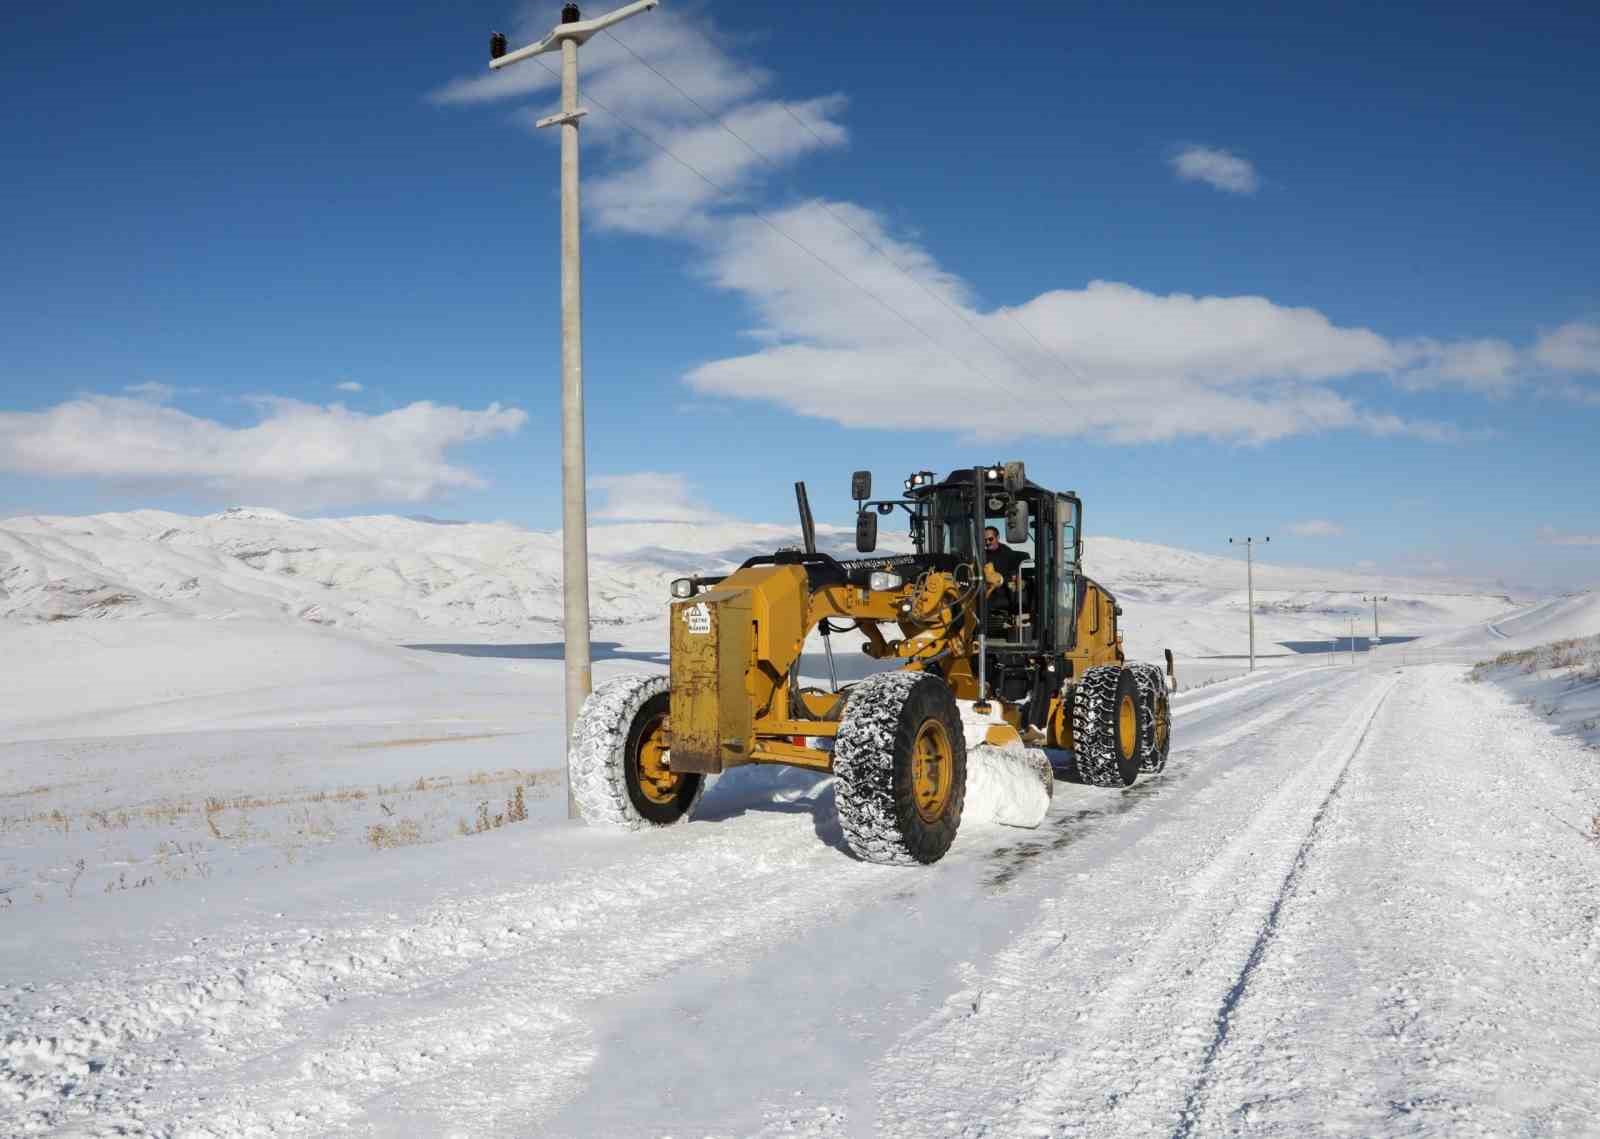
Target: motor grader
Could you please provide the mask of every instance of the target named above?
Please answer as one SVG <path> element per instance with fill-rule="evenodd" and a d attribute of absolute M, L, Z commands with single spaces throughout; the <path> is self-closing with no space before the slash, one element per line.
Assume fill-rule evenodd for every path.
<path fill-rule="evenodd" d="M 842 834 L 856 856 L 879 863 L 934 863 L 948 850 L 961 823 L 969 756 L 959 701 L 970 702 L 971 721 L 986 721 L 984 748 L 1027 755 L 1030 747 L 1062 749 L 1057 759 L 1070 780 L 1116 788 L 1164 768 L 1170 747 L 1169 683 L 1175 681 L 1170 650 L 1163 669 L 1126 660 L 1114 596 L 1082 571 L 1082 504 L 1076 493 L 1051 491 L 1028 480 L 1021 462 L 958 469 L 939 481 L 930 470 L 910 475 L 899 498 L 872 500 L 870 471 L 853 475 L 857 553 L 875 553 L 879 516 L 906 513 L 913 552 L 842 560 L 818 550 L 805 486 L 796 484 L 804 546 L 751 558 L 729 575 L 686 577 L 671 583 L 670 675 L 621 677 L 596 689 L 583 706 L 571 739 L 574 796 L 587 821 L 630 827 L 673 824 L 688 817 L 710 776 L 747 764 L 783 764 L 832 773 Z M 843 686 L 837 684 L 832 637 L 851 631 L 882 670 Z M 830 687 L 802 684 L 800 668 L 808 635 L 820 632 L 828 661 Z M 987 552 L 983 532 L 990 527 L 1005 533 L 1006 559 Z"/>

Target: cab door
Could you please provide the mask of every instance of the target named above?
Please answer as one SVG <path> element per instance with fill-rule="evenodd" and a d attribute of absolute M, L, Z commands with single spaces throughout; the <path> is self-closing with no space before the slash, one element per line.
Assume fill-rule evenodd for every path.
<path fill-rule="evenodd" d="M 1076 643 L 1076 625 L 1078 613 L 1078 591 L 1081 586 L 1078 558 L 1080 531 L 1080 504 L 1072 498 L 1057 496 L 1055 516 L 1055 548 L 1057 556 L 1052 567 L 1055 578 L 1055 613 L 1054 618 L 1055 650 L 1060 653 L 1070 652 Z"/>

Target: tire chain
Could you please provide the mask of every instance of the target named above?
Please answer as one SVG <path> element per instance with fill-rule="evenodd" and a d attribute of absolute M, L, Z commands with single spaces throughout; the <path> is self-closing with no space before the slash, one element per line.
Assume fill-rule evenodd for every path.
<path fill-rule="evenodd" d="M 1072 707 L 1074 754 L 1077 774 L 1085 783 L 1096 786 L 1119 788 L 1125 786 L 1120 774 L 1115 734 L 1118 688 L 1122 665 L 1104 665 L 1087 670 L 1076 688 Z"/>
<path fill-rule="evenodd" d="M 1170 698 L 1167 693 L 1165 674 L 1155 665 L 1143 661 L 1128 666 L 1133 673 L 1142 714 L 1139 748 L 1141 773 L 1154 774 L 1164 770 L 1170 751 Z M 1168 728 L 1168 748 L 1158 753 L 1156 745 L 1156 718 L 1162 701 L 1167 702 Z"/>
<path fill-rule="evenodd" d="M 570 771 L 573 795 L 583 819 L 589 824 L 633 830 L 646 825 L 631 802 L 626 785 L 625 754 L 629 732 L 635 715 L 648 700 L 669 690 L 669 679 L 666 675 L 640 675 L 617 678 L 598 687 L 587 697 L 574 724 L 570 747 Z M 692 813 L 708 781 L 702 777 L 694 799 L 682 816 L 686 820 Z"/>

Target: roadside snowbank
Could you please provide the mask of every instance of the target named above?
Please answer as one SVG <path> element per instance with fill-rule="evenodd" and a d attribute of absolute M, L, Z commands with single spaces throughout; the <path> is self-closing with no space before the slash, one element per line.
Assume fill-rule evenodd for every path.
<path fill-rule="evenodd" d="M 1494 682 L 1551 724 L 1557 734 L 1574 736 L 1600 750 L 1600 634 L 1563 639 L 1528 649 L 1505 652 L 1474 667 L 1469 675 L 1472 680 Z M 1600 625 L 1600 605 L 1594 611 L 1595 623 Z"/>

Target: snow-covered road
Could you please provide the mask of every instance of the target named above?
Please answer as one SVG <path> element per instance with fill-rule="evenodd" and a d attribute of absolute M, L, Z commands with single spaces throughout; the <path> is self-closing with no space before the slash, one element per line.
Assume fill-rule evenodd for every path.
<path fill-rule="evenodd" d="M 0 926 L 0 1132 L 173 1135 L 839 1135 L 1540 1134 L 1589 1131 L 1600 1116 L 1600 851 L 1582 835 L 1600 793 L 1600 764 L 1491 688 L 1462 683 L 1459 668 L 1276 671 L 1180 697 L 1168 772 L 1121 792 L 1059 784 L 1051 816 L 1038 832 L 968 825 L 948 858 L 930 869 L 869 867 L 843 854 L 828 783 L 800 773 L 740 772 L 711 789 L 695 822 L 667 832 L 618 836 L 574 827 L 510 826 L 462 843 L 398 849 L 321 889 L 216 891 L 197 909 L 193 894 L 124 893 L 122 920 L 83 930 L 63 906 L 30 925 Z"/>

